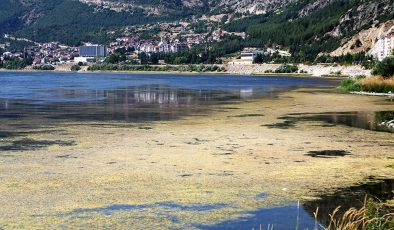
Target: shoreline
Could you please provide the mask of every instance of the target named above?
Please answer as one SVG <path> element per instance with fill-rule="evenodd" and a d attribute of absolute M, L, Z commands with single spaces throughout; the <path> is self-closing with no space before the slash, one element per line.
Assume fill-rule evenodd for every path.
<path fill-rule="evenodd" d="M 80 74 L 95 74 L 93 73 L 101 74 L 145 74 L 160 75 L 158 74 L 168 75 L 172 74 L 177 75 L 217 75 L 240 76 L 252 76 L 257 77 L 261 76 L 284 77 L 298 77 L 323 79 L 342 79 L 348 76 L 315 76 L 311 74 L 305 73 L 244 73 L 216 72 L 192 72 L 170 71 L 109 71 L 111 70 L 105 71 L 73 71 L 51 70 L 46 71 L 40 70 L 14 70 L 0 69 L 0 73 L 32 73 L 66 73 L 73 74 L 71 73 Z"/>
<path fill-rule="evenodd" d="M 358 91 L 360 92 L 354 91 L 352 92 L 348 92 L 351 94 L 361 95 L 370 96 L 376 96 L 393 97 L 394 99 L 394 93 L 382 93 L 370 92 Z"/>
<path fill-rule="evenodd" d="M 371 71 L 366 69 L 359 65 L 345 66 L 334 64 L 315 64 L 311 65 L 301 64 L 291 64 L 293 65 L 297 65 L 300 71 L 304 71 L 304 73 L 275 73 L 275 70 L 284 64 L 264 64 L 242 65 L 216 64 L 215 65 L 226 69 L 222 72 L 200 72 L 178 71 L 127 71 L 109 70 L 87 71 L 87 66 L 82 66 L 81 71 L 71 71 L 71 64 L 56 65 L 54 70 L 45 71 L 39 70 L 35 70 L 28 66 L 28 69 L 18 70 L 14 70 L 0 69 L 0 72 L 56 72 L 65 73 L 63 72 L 72 73 L 117 73 L 140 74 L 144 74 L 148 73 L 155 74 L 204 74 L 232 75 L 275 76 L 280 76 L 284 75 L 289 76 L 322 77 L 326 78 L 331 77 L 337 78 L 344 77 L 352 77 L 360 75 L 371 76 Z M 186 67 L 189 65 L 168 65 L 176 67 L 182 66 Z M 202 65 L 210 66 L 210 64 L 195 64 L 195 66 Z M 164 67 L 165 65 L 148 65 L 154 67 L 158 66 Z"/>

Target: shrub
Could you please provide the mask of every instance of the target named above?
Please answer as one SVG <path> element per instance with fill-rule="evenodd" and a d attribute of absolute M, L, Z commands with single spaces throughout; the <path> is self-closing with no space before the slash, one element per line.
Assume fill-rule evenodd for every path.
<path fill-rule="evenodd" d="M 340 88 L 344 91 L 348 92 L 357 91 L 361 91 L 361 87 L 359 81 L 355 79 L 344 79 L 346 80 L 342 80 L 341 83 Z"/>
<path fill-rule="evenodd" d="M 274 73 L 294 73 L 298 71 L 298 67 L 294 65 L 291 65 L 286 64 L 282 65 L 274 71 L 276 72 Z"/>
<path fill-rule="evenodd" d="M 77 71 L 81 70 L 81 67 L 78 65 L 74 65 L 71 67 L 71 71 L 77 72 Z"/>
<path fill-rule="evenodd" d="M 42 65 L 38 66 L 33 66 L 33 69 L 36 70 L 46 71 L 55 70 L 55 67 L 51 65 Z"/>
<path fill-rule="evenodd" d="M 387 57 L 382 61 L 377 63 L 374 68 L 372 72 L 373 75 L 377 75 L 382 76 L 385 78 L 389 78 L 393 76 L 394 76 L 394 57 Z"/>

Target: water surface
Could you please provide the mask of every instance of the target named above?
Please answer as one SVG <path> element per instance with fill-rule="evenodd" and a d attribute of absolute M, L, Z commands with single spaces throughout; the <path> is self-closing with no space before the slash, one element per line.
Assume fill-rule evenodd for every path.
<path fill-rule="evenodd" d="M 0 79 L 1 85 L 0 92 L 0 119 L 18 119 L 27 118 L 31 120 L 35 118 L 54 120 L 64 119 L 81 120 L 105 120 L 138 121 L 161 120 L 173 119 L 186 115 L 203 113 L 209 105 L 217 105 L 242 101 L 266 96 L 273 97 L 280 91 L 292 89 L 298 87 L 320 87 L 333 85 L 332 81 L 314 78 L 266 77 L 215 75 L 180 75 L 170 74 L 166 75 L 154 74 L 108 74 L 88 73 L 84 74 L 70 73 L 32 73 L 0 72 Z"/>

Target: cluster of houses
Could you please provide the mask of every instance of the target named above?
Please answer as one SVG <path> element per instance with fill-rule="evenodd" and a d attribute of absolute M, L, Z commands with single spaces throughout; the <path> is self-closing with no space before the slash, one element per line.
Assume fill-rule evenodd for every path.
<path fill-rule="evenodd" d="M 73 47 L 62 45 L 57 42 L 50 42 L 41 44 L 37 43 L 34 45 L 26 48 L 22 51 L 12 52 L 4 52 L 0 57 L 1 62 L 6 59 L 13 58 L 22 58 L 31 57 L 33 60 L 33 65 L 48 64 L 57 64 L 72 61 L 74 57 L 79 56 L 79 51 L 77 47 Z M 9 44 L 2 44 L 1 47 L 6 50 Z"/>
<path fill-rule="evenodd" d="M 33 57 L 33 65 L 48 64 L 55 64 L 67 62 L 72 61 L 75 57 L 79 55 L 78 47 L 73 47 L 62 45 L 57 42 L 50 42 L 48 43 L 40 44 L 36 46 L 32 47 L 26 48 L 26 54 Z"/>
<path fill-rule="evenodd" d="M 82 46 L 78 47 L 69 46 L 58 43 L 60 42 L 36 43 L 29 40 L 27 41 L 35 44 L 24 49 L 23 51 L 13 52 L 4 52 L 0 57 L 0 61 L 9 58 L 24 58 L 28 56 L 33 58 L 33 65 L 52 64 L 60 64 L 70 62 L 93 62 L 99 57 L 105 57 L 119 49 L 123 48 L 136 54 L 144 52 L 148 54 L 155 53 L 175 53 L 190 49 L 194 46 L 214 41 L 219 41 L 225 37 L 233 34 L 225 31 L 217 30 L 210 34 L 186 34 L 185 36 L 177 37 L 166 36 L 159 39 L 140 39 L 139 36 L 118 37 L 112 42 L 108 46 L 91 44 L 88 43 Z M 7 50 L 9 43 L 4 44 L 0 44 L 0 48 Z M 10 39 L 10 35 L 6 35 L 6 39 Z M 243 34 L 236 34 L 239 36 L 246 36 Z M 12 38 L 15 40 L 22 39 L 20 38 Z"/>
<path fill-rule="evenodd" d="M 183 51 L 189 49 L 193 46 L 197 44 L 201 44 L 200 40 L 194 42 L 188 41 L 181 42 L 179 39 L 169 40 L 163 39 L 163 38 L 159 40 L 155 39 L 148 39 L 144 40 L 137 37 L 139 36 L 135 36 L 130 38 L 126 37 L 117 38 L 116 41 L 111 43 L 108 49 L 109 52 L 112 53 L 121 48 L 125 48 L 127 50 L 132 50 L 137 53 L 143 53 L 141 52 L 150 53 L 175 53 Z"/>

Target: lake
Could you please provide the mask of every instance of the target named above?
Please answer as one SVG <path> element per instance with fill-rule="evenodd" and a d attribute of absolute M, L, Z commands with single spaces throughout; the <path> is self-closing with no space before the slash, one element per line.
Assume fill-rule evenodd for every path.
<path fill-rule="evenodd" d="M 373 140 L 367 145 L 360 139 L 366 134 L 384 140 L 390 137 L 392 129 L 381 127 L 381 123 L 394 118 L 392 102 L 379 101 L 378 106 L 372 99 L 353 95 L 342 95 L 334 92 L 339 80 L 307 77 L 215 75 L 147 74 L 0 72 L 0 139 L 0 189 L 5 195 L 0 200 L 0 205 L 10 208 L 20 204 L 13 212 L 1 213 L 0 228 L 14 226 L 47 226 L 46 221 L 53 226 L 89 227 L 89 220 L 104 228 L 128 227 L 132 228 L 161 226 L 165 228 L 229 229 L 258 229 L 261 223 L 265 229 L 269 223 L 279 229 L 292 229 L 296 226 L 312 229 L 317 224 L 327 224 L 327 215 L 333 208 L 332 199 L 338 205 L 359 207 L 365 194 L 370 194 L 393 186 L 393 180 L 363 184 L 356 165 L 364 162 L 366 149 L 381 149 L 383 156 L 388 155 L 392 143 Z M 354 177 L 337 178 L 348 164 L 355 173 Z M 346 153 L 342 155 L 310 155 L 311 152 L 324 153 L 328 149 Z M 322 196 L 317 187 L 324 187 L 338 189 Z M 313 212 L 318 206 L 325 215 L 314 221 Z M 338 199 L 348 190 L 347 197 L 352 197 L 352 202 Z M 344 138 L 351 138 L 355 146 L 345 145 Z M 370 161 L 370 168 L 378 168 L 381 162 Z M 388 172 L 383 170 L 369 176 L 376 178 Z M 319 180 L 320 173 L 327 176 L 327 184 Z M 18 220 L 19 213 L 28 213 Z"/>

